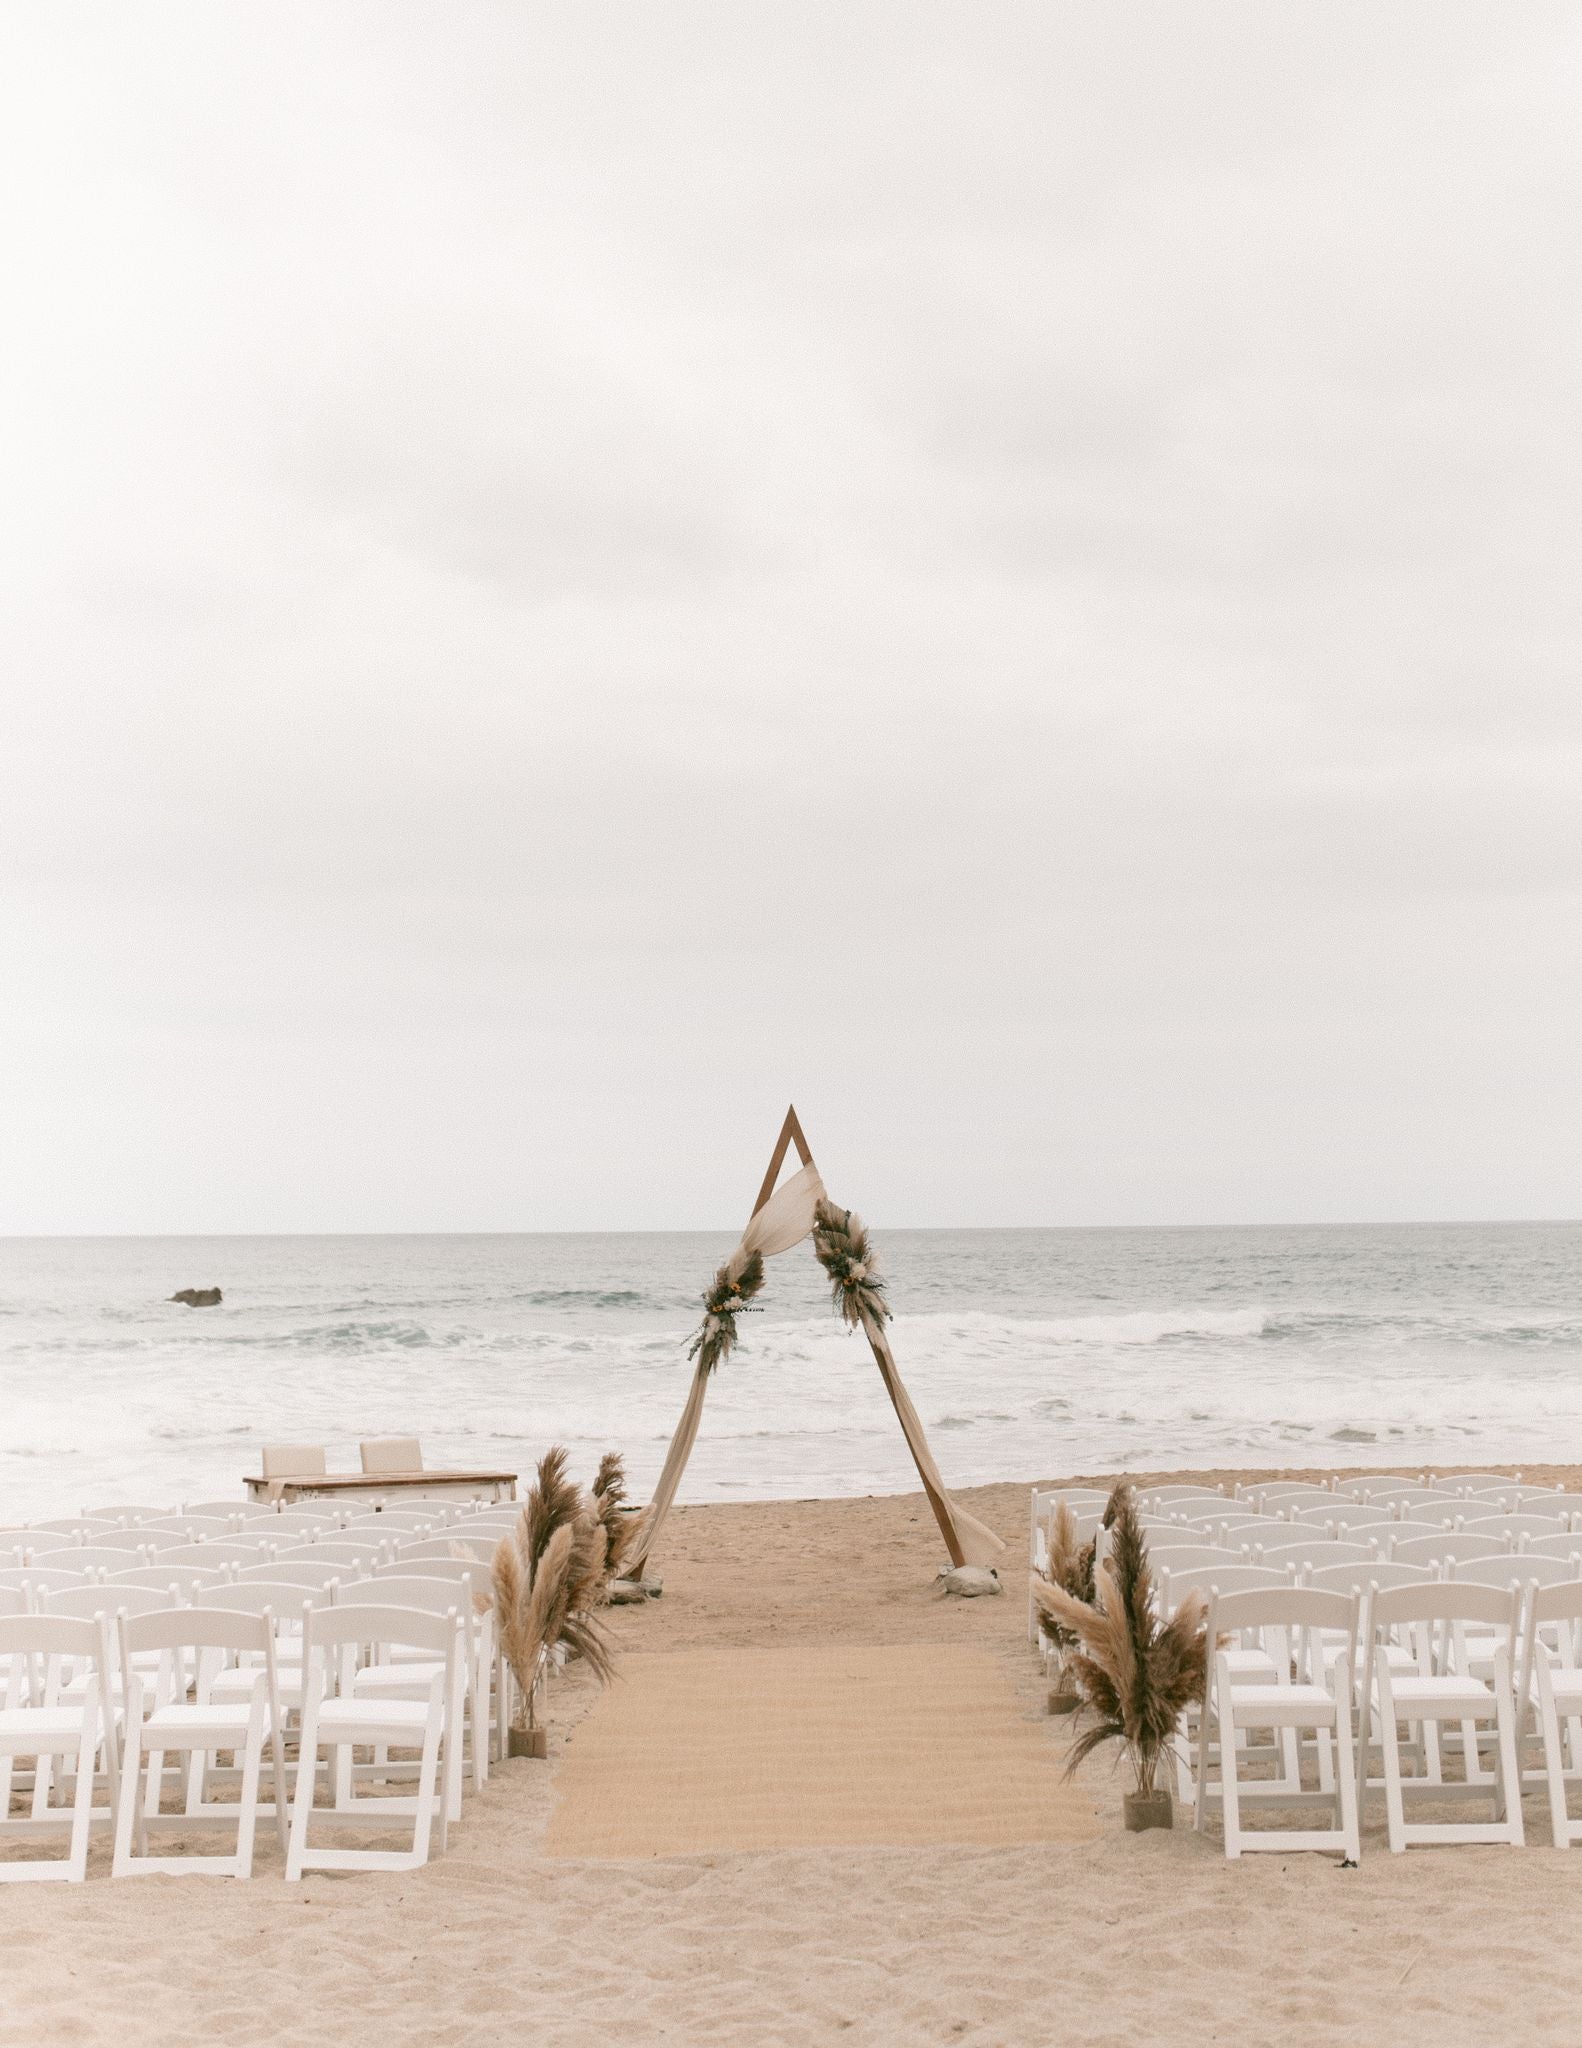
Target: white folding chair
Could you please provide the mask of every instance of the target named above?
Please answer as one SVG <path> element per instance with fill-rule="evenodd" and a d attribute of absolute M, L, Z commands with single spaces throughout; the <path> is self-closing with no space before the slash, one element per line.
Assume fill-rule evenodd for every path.
<path fill-rule="evenodd" d="M 393 1560 L 399 1564 L 425 1559 L 454 1557 L 460 1554 L 469 1555 L 486 1564 L 492 1563 L 499 1541 L 497 1534 L 477 1538 L 458 1531 L 424 1539 L 399 1541 L 394 1545 Z"/>
<path fill-rule="evenodd" d="M 75 1758 L 69 1839 L 66 1856 L 0 1860 L 0 1882 L 51 1880 L 81 1882 L 85 1877 L 97 1758 L 102 1749 L 113 1797 L 117 1762 L 113 1713 L 108 1703 L 111 1660 L 103 1613 L 87 1619 L 62 1615 L 0 1616 L 0 1839 L 58 1832 L 61 1824 L 46 1804 L 55 1758 Z M 34 1760 L 34 1799 L 27 1817 L 10 1816 L 13 1773 L 19 1756 Z M 84 1679 L 74 1698 L 65 1694 L 71 1677 Z"/>
<path fill-rule="evenodd" d="M 273 1813 L 283 1852 L 287 1846 L 286 1785 L 272 1616 L 227 1610 L 189 1609 L 120 1619 L 121 1664 L 126 1690 L 125 1734 L 113 1869 L 114 1876 L 154 1873 L 251 1876 L 264 1747 L 269 1744 L 274 1797 Z M 237 1825 L 233 1855 L 152 1855 L 146 1839 L 152 1827 L 188 1829 L 218 1821 Z M 233 1752 L 241 1759 L 239 1800 L 211 1814 L 200 1810 L 203 1770 L 218 1752 Z M 211 1700 L 206 1695 L 207 1678 L 219 1663 L 243 1656 L 258 1660 L 245 1700 Z M 165 1754 L 173 1752 L 188 1759 L 186 1807 L 168 1815 L 161 1810 Z M 159 1652 L 159 1670 L 150 1682 L 138 1667 L 146 1652 Z M 197 1667 L 196 1698 L 187 1701 L 188 1653 Z"/>
<path fill-rule="evenodd" d="M 1439 1566 L 1456 1559 L 1467 1561 L 1511 1556 L 1514 1545 L 1506 1538 L 1471 1534 L 1464 1531 L 1447 1530 L 1430 1534 L 1415 1534 L 1388 1544 L 1384 1553 L 1390 1561 L 1403 1564 Z"/>
<path fill-rule="evenodd" d="M 426 1863 L 436 1828 L 439 1854 L 446 1848 L 456 1740 L 463 1713 L 467 1652 L 459 1607 L 440 1615 L 390 1607 L 337 1605 L 304 1617 L 304 1693 L 299 1738 L 299 1765 L 285 1876 L 294 1882 L 308 1869 L 412 1869 Z M 429 1652 L 439 1663 L 421 1699 L 357 1695 L 352 1682 L 366 1652 L 376 1655 L 394 1645 Z M 417 1794 L 357 1796 L 353 1774 L 341 1764 L 354 1746 L 419 1749 Z M 377 1828 L 381 1822 L 411 1816 L 412 1840 L 410 1850 L 318 1848 L 309 1843 L 310 1822 Z M 333 1805 L 315 1810 L 314 1791 L 321 1749 L 331 1752 Z"/>
<path fill-rule="evenodd" d="M 1517 1550 L 1520 1557 L 1545 1557 L 1555 1559 L 1567 1559 L 1582 1557 L 1582 1532 L 1566 1531 L 1550 1536 L 1525 1536 L 1518 1539 Z"/>
<path fill-rule="evenodd" d="M 1565 1850 L 1582 1838 L 1582 1820 L 1572 1820 L 1568 1807 L 1568 1789 L 1582 1778 L 1582 1580 L 1572 1579 L 1560 1583 L 1534 1586 L 1529 1595 L 1524 1647 L 1529 1669 L 1522 1696 L 1535 1700 L 1554 1847 Z"/>
<path fill-rule="evenodd" d="M 1522 1843 L 1521 1785 L 1517 1759 L 1513 1680 L 1521 1599 L 1519 1590 L 1450 1583 L 1376 1591 L 1370 1607 L 1359 1751 L 1366 1757 L 1369 1723 L 1380 1747 L 1390 1848 L 1396 1854 L 1417 1843 Z M 1445 1780 L 1437 1767 L 1437 1750 L 1427 1772 L 1403 1774 L 1399 1728 L 1401 1721 L 1436 1728 L 1446 1722 L 1460 1727 L 1465 1776 L 1459 1785 Z M 1495 1814 L 1491 1822 L 1407 1821 L 1406 1794 L 1435 1798 L 1491 1791 Z M 1489 1626 L 1497 1636 L 1487 1680 L 1468 1669 L 1458 1651 L 1468 1624 Z M 1479 1723 L 1494 1723 L 1494 1770 L 1486 1777 L 1479 1763 L 1476 1734 Z M 1412 1653 L 1404 1663 L 1381 1655 L 1381 1639 L 1393 1636 Z"/>
<path fill-rule="evenodd" d="M 1287 1587 L 1211 1595 L 1207 1619 L 1208 1642 L 1217 1646 L 1221 1633 L 1255 1634 L 1275 1643 L 1273 1679 L 1250 1680 L 1234 1672 L 1229 1648 L 1212 1648 L 1208 1699 L 1199 1726 L 1195 1824 L 1201 1830 L 1210 1793 L 1210 1756 L 1217 1749 L 1226 1856 L 1234 1860 L 1246 1851 L 1338 1850 L 1352 1864 L 1361 1858 L 1352 1728 L 1352 1676 L 1356 1645 L 1357 1603 L 1354 1596 L 1309 1588 Z M 1269 1782 L 1242 1778 L 1242 1739 L 1263 1730 L 1313 1733 L 1321 1759 L 1318 1787 L 1309 1790 L 1289 1767 Z M 1243 1822 L 1243 1804 L 1253 1802 L 1290 1807 L 1325 1805 L 1333 1811 L 1333 1825 L 1326 1829 L 1248 1829 Z M 1307 1654 L 1301 1639 L 1309 1632 L 1341 1635 L 1344 1643 L 1331 1659 Z"/>
<path fill-rule="evenodd" d="M 462 1737 L 470 1732 L 472 1778 L 476 1790 L 487 1780 L 491 1723 L 489 1709 L 495 1653 L 491 1578 L 485 1568 L 475 1565 L 455 1577 L 385 1574 L 345 1586 L 338 1597 L 345 1604 L 366 1607 L 387 1606 L 442 1615 L 457 1610 L 462 1616 L 467 1646 L 466 1722 L 459 1725 L 455 1753 L 457 1768 L 450 1789 L 451 1819 L 460 1819 Z M 422 1697 L 437 1667 L 433 1652 L 396 1645 L 387 1648 L 383 1660 L 369 1663 L 352 1674 L 351 1689 L 357 1697 Z M 385 1768 L 377 1758 L 369 1773 L 379 1775 Z"/>

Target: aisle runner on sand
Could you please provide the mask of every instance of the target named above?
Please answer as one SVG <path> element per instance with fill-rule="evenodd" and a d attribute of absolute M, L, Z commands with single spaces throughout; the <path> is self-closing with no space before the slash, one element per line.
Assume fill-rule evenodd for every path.
<path fill-rule="evenodd" d="M 913 1645 L 632 1654 L 622 1660 L 621 1682 L 601 1699 L 568 1744 L 546 1843 L 550 1856 L 634 1858 L 708 1851 L 832 1846 L 998 1845 L 1089 1841 L 1098 1831 L 1092 1795 L 1062 1780 L 1060 1754 L 1045 1723 L 1030 1717 L 996 1658 L 975 1648 Z"/>

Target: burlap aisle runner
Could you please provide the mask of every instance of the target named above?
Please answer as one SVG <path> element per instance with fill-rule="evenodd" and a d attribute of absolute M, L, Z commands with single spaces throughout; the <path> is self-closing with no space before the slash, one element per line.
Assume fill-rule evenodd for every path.
<path fill-rule="evenodd" d="M 1045 1724 L 1030 1718 L 995 1656 L 979 1650 L 931 1644 L 893 1647 L 741 1650 L 631 1655 L 622 1660 L 621 1679 L 575 1732 L 560 1770 L 545 1852 L 552 1856 L 638 1858 L 699 1852 L 829 1846 L 1001 1845 L 1088 1841 L 1099 1831 L 1092 1795 L 1062 1778 L 1060 1755 Z"/>

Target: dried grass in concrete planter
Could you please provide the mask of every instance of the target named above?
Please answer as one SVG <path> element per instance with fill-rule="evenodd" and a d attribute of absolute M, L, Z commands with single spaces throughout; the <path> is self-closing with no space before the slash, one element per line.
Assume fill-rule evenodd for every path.
<path fill-rule="evenodd" d="M 1133 1769 L 1135 1788 L 1126 1798 L 1126 1826 L 1133 1831 L 1172 1824 L 1172 1803 L 1168 1789 L 1156 1785 L 1160 1764 L 1172 1750 L 1184 1712 L 1203 1699 L 1206 1668 L 1206 1604 L 1197 1593 L 1189 1594 L 1170 1621 L 1161 1623 L 1154 1610 L 1146 1544 L 1129 1485 L 1117 1489 L 1106 1518 L 1111 1526 L 1110 1555 L 1095 1573 L 1095 1599 L 1091 1604 L 1075 1598 L 1059 1586 L 1035 1579 L 1034 1592 L 1039 1607 L 1076 1640 L 1067 1667 L 1084 1701 L 1100 1718 L 1073 1743 L 1067 1774 L 1104 1743 L 1119 1740 Z"/>

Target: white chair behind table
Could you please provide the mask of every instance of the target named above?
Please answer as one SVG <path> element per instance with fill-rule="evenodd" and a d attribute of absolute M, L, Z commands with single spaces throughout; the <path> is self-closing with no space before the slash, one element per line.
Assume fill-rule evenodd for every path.
<path fill-rule="evenodd" d="M 0 1883 L 41 1880 L 84 1881 L 92 1820 L 96 1759 L 102 1750 L 113 1787 L 117 1764 L 113 1719 L 108 1707 L 111 1658 L 105 1619 L 47 1615 L 0 1616 L 0 1840 L 58 1832 L 62 1821 L 38 1807 L 39 1790 L 49 1786 L 56 1757 L 75 1759 L 67 1855 L 0 1861 Z M 26 1817 L 11 1817 L 11 1792 L 16 1759 L 33 1758 L 35 1806 Z M 65 1682 L 74 1675 L 86 1675 L 80 1691 L 73 1700 L 63 1697 Z"/>
<path fill-rule="evenodd" d="M 267 1480 L 287 1482 L 294 1479 L 309 1479 L 326 1476 L 327 1470 L 327 1456 L 325 1447 L 320 1445 L 279 1444 L 263 1446 L 261 1462 L 262 1476 Z"/>
<path fill-rule="evenodd" d="M 1202 1829 L 1209 1799 L 1217 1793 L 1222 1809 L 1226 1856 L 1233 1859 L 1248 1851 L 1336 1850 L 1352 1864 L 1361 1858 L 1352 1715 L 1358 1607 L 1355 1595 L 1301 1586 L 1211 1593 L 1207 1619 L 1210 1671 L 1205 1710 L 1199 1721 L 1194 1824 Z M 1242 1808 L 1248 1803 L 1330 1808 L 1333 1824 L 1325 1829 L 1247 1829 Z M 1253 1732 L 1275 1731 L 1283 1767 L 1270 1779 L 1243 1778 Z M 1272 1677 L 1248 1677 L 1236 1668 L 1236 1648 L 1218 1646 L 1225 1633 L 1238 1636 L 1272 1667 Z M 1302 1784 L 1299 1736 L 1312 1733 L 1319 1767 L 1316 1789 Z M 1317 1641 L 1340 1638 L 1333 1655 L 1319 1654 Z M 1211 1783 L 1211 1763 L 1218 1758 L 1219 1785 Z"/>
<path fill-rule="evenodd" d="M 339 1604 L 307 1614 L 304 1625 L 306 1679 L 300 1728 L 298 1774 L 286 1868 L 287 1880 L 296 1881 L 306 1869 L 412 1869 L 426 1863 L 437 1824 L 439 1854 L 444 1854 L 466 1684 L 467 1651 L 460 1605 L 441 1615 L 389 1607 Z M 367 1652 L 376 1657 L 394 1647 L 429 1652 L 439 1663 L 422 1699 L 358 1696 L 351 1683 Z M 418 1787 L 413 1797 L 356 1795 L 353 1774 L 341 1766 L 355 1746 L 419 1748 Z M 411 1848 L 402 1851 L 318 1848 L 309 1841 L 310 1825 L 354 1825 L 364 1830 L 410 1815 L 413 1827 Z M 313 1799 L 321 1749 L 333 1756 L 334 1804 L 315 1810 Z"/>
<path fill-rule="evenodd" d="M 451 1819 L 460 1819 L 461 1779 L 464 1741 L 470 1736 L 472 1780 L 477 1790 L 488 1780 L 491 1686 L 496 1658 L 492 1577 L 487 1567 L 475 1564 L 455 1576 L 441 1579 L 400 1572 L 398 1568 L 343 1587 L 337 1597 L 342 1605 L 382 1606 L 441 1615 L 455 1609 L 462 1616 L 467 1652 L 465 1717 L 456 1748 L 456 1770 L 451 1795 Z M 393 1643 L 382 1660 L 353 1674 L 352 1691 L 359 1696 L 421 1698 L 435 1667 L 432 1652 Z M 382 1775 L 382 1765 L 371 1770 L 374 1776 Z"/>
<path fill-rule="evenodd" d="M 399 1474 L 414 1474 L 423 1470 L 420 1440 L 413 1438 L 393 1438 L 363 1441 L 359 1446 L 361 1466 L 364 1475 Z"/>
<path fill-rule="evenodd" d="M 1364 1662 L 1363 1713 L 1358 1752 L 1366 1758 L 1370 1741 L 1380 1747 L 1390 1848 L 1396 1854 L 1415 1844 L 1470 1843 L 1521 1845 L 1523 1838 L 1514 1695 L 1518 1630 L 1523 1603 L 1520 1589 L 1442 1582 L 1424 1586 L 1381 1589 L 1372 1596 Z M 1486 1794 L 1492 1798 L 1495 1816 L 1488 1822 L 1412 1822 L 1406 1816 L 1406 1799 L 1423 1793 L 1435 1801 Z M 1494 1639 L 1489 1678 L 1466 1668 L 1462 1650 L 1468 1625 L 1489 1630 Z M 1459 1730 L 1464 1772 L 1462 1780 L 1446 1780 L 1440 1766 L 1439 1729 L 1448 1724 Z M 1401 1721 L 1421 1727 L 1411 1747 L 1423 1767 L 1411 1775 L 1401 1770 Z M 1486 1773 L 1479 1760 L 1477 1730 L 1487 1722 L 1493 1723 L 1493 1771 Z M 1390 1642 L 1409 1653 L 1403 1660 L 1381 1654 Z"/>
<path fill-rule="evenodd" d="M 251 1876 L 256 1823 L 261 1810 L 258 1797 L 266 1743 L 270 1752 L 274 1817 L 283 1852 L 287 1844 L 286 1785 L 272 1617 L 236 1611 L 188 1608 L 134 1617 L 122 1615 L 117 1623 L 126 1688 L 125 1732 L 113 1867 L 115 1877 L 152 1873 Z M 217 1822 L 237 1827 L 234 1854 L 161 1856 L 148 1853 L 147 1836 L 152 1828 L 185 1830 Z M 239 1800 L 211 1814 L 193 1810 L 207 1761 L 224 1750 L 241 1757 Z M 258 1659 L 246 1700 L 210 1701 L 204 1692 L 211 1672 L 246 1655 Z M 168 1814 L 160 1811 L 166 1753 L 187 1757 L 187 1810 Z M 147 1652 L 159 1652 L 155 1677 L 146 1679 L 139 1665 Z M 195 1699 L 186 1699 L 189 1658 L 197 1674 Z"/>

